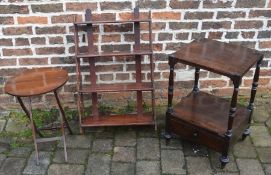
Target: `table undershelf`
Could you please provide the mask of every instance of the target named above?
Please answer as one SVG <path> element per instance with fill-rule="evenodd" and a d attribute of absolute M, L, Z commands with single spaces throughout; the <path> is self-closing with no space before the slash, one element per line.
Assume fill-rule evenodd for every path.
<path fill-rule="evenodd" d="M 143 113 L 142 115 L 132 114 L 114 115 L 102 116 L 96 117 L 96 118 L 92 116 L 86 117 L 83 120 L 82 118 L 81 127 L 102 126 L 120 126 L 139 125 L 154 125 L 154 120 L 152 114 L 153 113 Z"/>
<path fill-rule="evenodd" d="M 173 116 L 193 125 L 210 131 L 217 134 L 222 135 L 227 131 L 227 126 L 229 117 L 228 117 L 230 106 L 230 101 L 204 92 L 199 92 L 197 93 L 191 92 L 188 96 L 183 98 L 173 109 Z M 250 111 L 246 107 L 238 105 L 233 125 L 233 131 L 243 124 L 248 122 Z"/>

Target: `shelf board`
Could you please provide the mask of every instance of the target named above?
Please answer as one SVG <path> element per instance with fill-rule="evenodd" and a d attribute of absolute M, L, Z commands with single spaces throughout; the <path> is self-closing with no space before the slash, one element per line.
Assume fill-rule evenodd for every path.
<path fill-rule="evenodd" d="M 127 83 L 109 84 L 98 84 L 94 87 L 93 87 L 90 85 L 81 89 L 79 92 L 84 93 L 101 92 L 110 92 L 127 91 L 150 91 L 154 90 L 153 86 L 151 82 L 145 82 L 143 83 Z"/>
<path fill-rule="evenodd" d="M 205 129 L 218 134 L 223 135 L 227 131 L 228 117 L 230 106 L 230 101 L 204 92 L 200 92 L 195 95 L 192 91 L 188 96 L 183 98 L 173 109 L 173 116 L 178 118 L 186 122 Z M 246 121 L 248 124 L 248 120 L 250 112 L 246 107 L 238 105 L 233 125 L 233 131 L 238 128 L 241 124 L 243 125 Z"/>
<path fill-rule="evenodd" d="M 77 54 L 76 57 L 79 58 L 97 57 L 101 57 L 114 56 L 125 56 L 142 55 L 151 55 L 153 52 L 150 50 L 141 50 L 137 51 L 121 51 L 105 52 L 97 52 L 82 54 Z"/>
<path fill-rule="evenodd" d="M 140 22 L 151 22 L 151 19 L 132 19 L 128 20 L 104 20 L 96 21 L 92 21 L 78 22 L 73 24 L 78 25 L 93 24 L 98 24 L 113 23 L 111 24 L 116 23 L 125 23 Z"/>
<path fill-rule="evenodd" d="M 152 116 L 151 113 L 145 113 L 141 116 L 136 115 L 138 114 L 130 114 L 118 115 L 114 115 L 104 116 L 97 118 L 92 117 L 92 116 L 84 118 L 81 123 L 81 127 L 102 126 L 120 126 L 139 125 L 154 125 L 154 121 Z"/>

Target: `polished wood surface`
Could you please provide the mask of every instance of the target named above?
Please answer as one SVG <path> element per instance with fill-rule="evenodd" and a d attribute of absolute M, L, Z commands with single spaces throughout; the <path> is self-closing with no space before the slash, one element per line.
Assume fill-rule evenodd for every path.
<path fill-rule="evenodd" d="M 151 113 L 143 113 L 143 114 L 139 116 L 138 114 L 131 114 L 117 115 L 101 116 L 97 119 L 96 119 L 91 116 L 84 118 L 81 125 L 82 127 L 97 126 L 121 126 L 140 125 L 153 125 L 154 123 L 153 117 Z"/>
<path fill-rule="evenodd" d="M 222 135 L 227 131 L 228 117 L 229 110 L 230 106 L 230 101 L 215 96 L 204 92 L 199 92 L 197 93 L 191 92 L 188 96 L 182 99 L 173 109 L 173 115 L 177 118 L 179 118 L 191 124 L 205 129 L 220 135 Z M 238 105 L 233 125 L 233 131 L 243 122 L 247 123 L 249 116 L 249 110 L 245 107 Z"/>
<path fill-rule="evenodd" d="M 85 16 L 85 22 L 75 22 L 74 25 L 75 30 L 74 34 L 75 42 L 75 55 L 76 61 L 77 83 L 77 104 L 79 113 L 80 131 L 83 134 L 83 127 L 104 126 L 138 125 L 155 125 L 155 113 L 154 109 L 155 103 L 155 97 L 153 81 L 153 69 L 152 44 L 151 15 L 150 11 L 147 19 L 139 19 L 139 7 L 134 8 L 133 19 L 120 21 L 94 21 L 91 10 L 87 9 Z M 93 25 L 100 24 L 109 24 L 111 23 L 132 23 L 134 31 L 134 43 L 132 51 L 129 50 L 125 51 L 109 51 L 104 50 L 96 53 L 95 49 L 93 35 Z M 135 81 L 130 83 L 123 83 L 101 84 L 97 83 L 95 62 L 99 60 L 100 57 L 112 57 L 114 56 L 133 56 L 135 61 Z M 137 96 L 136 101 L 136 114 L 132 114 L 108 116 L 100 116 L 98 109 L 98 93 L 122 92 L 123 91 L 136 91 Z M 149 24 L 149 30 L 147 34 L 149 35 L 149 43 L 143 45 L 148 47 L 143 50 L 142 48 L 140 34 L 140 26 L 142 22 Z M 142 82 L 142 65 L 143 55 L 147 55 L 150 61 L 149 64 L 150 81 L 146 82 Z M 152 107 L 151 115 L 144 114 L 143 107 L 143 91 L 150 91 L 147 93 L 151 93 Z M 82 59 L 88 59 L 89 67 L 89 77 L 90 85 L 82 83 L 81 62 Z M 92 116 L 84 116 L 84 96 L 86 93 L 90 93 L 92 102 Z M 87 41 L 87 52 L 85 53 L 80 52 L 79 45 L 79 37 L 81 30 L 86 31 Z"/>
<path fill-rule="evenodd" d="M 38 95 L 53 91 L 57 89 L 66 83 L 68 79 L 68 75 L 67 71 L 62 69 L 48 68 L 33 68 L 35 69 L 31 69 L 21 72 L 20 75 L 14 77 L 9 79 L 6 83 L 4 89 L 6 93 L 19 97 L 22 97 Z"/>
<path fill-rule="evenodd" d="M 179 50 L 168 57 L 174 57 L 177 62 L 181 62 L 193 66 L 200 67 L 207 70 L 220 74 L 230 77 L 236 77 L 236 76 L 240 77 L 244 75 L 252 66 L 256 64 L 256 62 L 263 58 L 263 55 L 254 50 L 238 45 L 230 44 L 208 39 L 202 39 L 200 40 L 196 40 L 177 49 Z"/>

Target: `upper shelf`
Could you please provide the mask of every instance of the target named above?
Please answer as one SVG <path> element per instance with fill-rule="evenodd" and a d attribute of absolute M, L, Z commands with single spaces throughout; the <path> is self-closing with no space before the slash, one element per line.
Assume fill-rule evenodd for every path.
<path fill-rule="evenodd" d="M 121 51 L 105 52 L 97 52 L 81 54 L 77 54 L 76 57 L 79 58 L 97 57 L 101 57 L 114 56 L 125 56 L 142 55 L 151 55 L 153 52 L 150 50 L 140 50 L 136 51 Z"/>
<path fill-rule="evenodd" d="M 93 21 L 77 22 L 73 24 L 78 25 L 93 24 L 97 24 L 112 23 L 125 23 L 140 22 L 151 22 L 151 19 L 131 19 L 129 20 L 105 20 L 97 21 Z"/>

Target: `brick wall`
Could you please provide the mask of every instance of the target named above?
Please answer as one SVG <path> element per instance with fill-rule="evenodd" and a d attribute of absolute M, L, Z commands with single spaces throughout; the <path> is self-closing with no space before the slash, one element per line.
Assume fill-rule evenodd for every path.
<path fill-rule="evenodd" d="M 143 16 L 151 9 L 153 21 L 153 40 L 155 55 L 155 79 L 157 89 L 156 93 L 158 103 L 166 102 L 168 72 L 167 55 L 177 49 L 180 44 L 187 43 L 196 38 L 205 37 L 242 45 L 259 50 L 265 54 L 265 58 L 263 62 L 260 81 L 260 91 L 267 92 L 271 84 L 271 3 L 267 0 L 159 0 L 155 1 L 145 0 L 134 1 L 126 0 L 106 1 L 102 0 L 82 1 L 53 1 L 1 0 L 0 5 L 0 50 L 0 109 L 18 108 L 18 104 L 13 97 L 4 94 L 3 89 L 4 82 L 8 77 L 21 70 L 34 67 L 63 67 L 69 71 L 70 81 L 62 88 L 60 93 L 65 104 L 74 105 L 75 75 L 73 35 L 72 23 L 76 15 L 78 21 L 84 20 L 84 8 L 90 8 L 95 13 L 94 18 L 111 19 L 128 19 L 133 8 L 138 4 Z M 129 58 L 105 58 L 98 61 L 98 83 L 133 81 L 134 77 L 133 61 Z M 95 39 L 98 43 L 96 47 L 100 50 L 114 49 L 119 50 L 132 49 L 132 25 L 109 27 L 96 27 Z M 200 88 L 219 95 L 231 95 L 231 82 L 227 78 L 201 70 Z M 174 93 L 180 97 L 192 88 L 194 70 L 186 65 L 179 65 L 176 73 L 177 87 Z M 130 99 L 132 95 L 124 93 L 120 95 L 109 94 L 105 96 L 101 95 L 100 99 L 108 102 L 120 99 Z M 253 73 L 251 70 L 243 80 L 241 94 L 248 94 Z M 52 94 L 33 99 L 37 105 L 44 107 L 42 101 L 46 101 L 45 106 L 51 104 Z M 142 43 L 147 43 L 146 36 L 147 30 L 146 26 L 142 24 Z M 144 71 L 144 80 L 148 80 L 148 73 Z M 148 59 L 144 59 L 144 64 L 148 63 Z M 87 74 L 83 80 L 88 81 Z M 118 28 L 122 33 L 117 33 Z"/>

